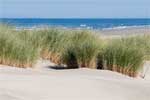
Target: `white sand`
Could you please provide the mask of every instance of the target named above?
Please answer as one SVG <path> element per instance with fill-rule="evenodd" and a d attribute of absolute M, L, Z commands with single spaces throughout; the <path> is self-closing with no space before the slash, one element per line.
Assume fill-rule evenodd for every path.
<path fill-rule="evenodd" d="M 36 68 L 34 69 L 21 69 L 13 67 L 4 66 L 0 66 L 0 100 L 150 100 L 150 80 L 149 78 L 145 79 L 134 79 L 127 76 L 122 75 L 115 72 L 97 70 L 87 69 L 83 69 L 61 70 L 57 70 L 51 69 L 45 66 L 49 65 L 53 65 L 52 64 L 46 61 L 39 61 Z"/>
<path fill-rule="evenodd" d="M 146 61 L 144 65 L 143 71 L 142 72 L 144 77 L 145 75 L 144 79 L 146 80 L 149 80 L 150 82 L 150 61 Z"/>
<path fill-rule="evenodd" d="M 145 34 L 146 35 L 150 35 L 150 26 L 146 26 L 148 27 L 143 27 L 139 28 L 141 27 L 137 28 L 139 27 L 131 28 L 120 29 L 106 30 L 98 31 L 96 32 L 100 32 L 101 36 L 108 38 L 117 37 L 115 38 L 122 36 L 130 36 L 137 35 L 141 35 Z"/>

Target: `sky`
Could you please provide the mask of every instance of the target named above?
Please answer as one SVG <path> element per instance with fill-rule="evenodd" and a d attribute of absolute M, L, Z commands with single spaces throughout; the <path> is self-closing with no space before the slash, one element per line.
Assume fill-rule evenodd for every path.
<path fill-rule="evenodd" d="M 3 18 L 150 18 L 150 0 L 0 0 L 0 17 Z"/>

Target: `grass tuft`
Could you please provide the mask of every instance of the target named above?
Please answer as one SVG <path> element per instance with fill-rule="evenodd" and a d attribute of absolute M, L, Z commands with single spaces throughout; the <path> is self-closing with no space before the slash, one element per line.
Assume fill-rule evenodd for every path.
<path fill-rule="evenodd" d="M 67 65 L 68 68 L 77 68 L 82 67 L 102 69 L 106 69 L 114 71 L 128 75 L 134 77 L 136 76 L 138 72 L 142 67 L 144 60 L 149 60 L 150 58 L 150 36 L 148 35 L 119 38 L 113 38 L 108 40 L 100 38 L 100 36 L 92 31 L 84 30 L 68 30 L 53 28 L 44 29 L 36 30 L 16 30 L 15 28 L 7 26 L 8 25 L 0 25 L 0 64 L 11 65 L 9 66 L 26 67 L 32 67 L 37 60 L 37 59 L 41 57 L 44 59 L 48 59 L 57 64 L 62 65 Z"/>

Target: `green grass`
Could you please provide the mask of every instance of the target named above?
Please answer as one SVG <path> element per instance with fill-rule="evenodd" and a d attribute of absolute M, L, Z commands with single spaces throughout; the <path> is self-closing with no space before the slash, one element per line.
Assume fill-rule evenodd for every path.
<path fill-rule="evenodd" d="M 24 34 L 23 32 L 17 31 L 14 30 L 9 28 L 10 27 L 4 27 L 4 26 L 0 28 L 0 62 L 1 64 L 5 64 L 15 66 L 21 67 L 32 66 L 37 59 L 38 57 L 38 48 L 33 47 L 32 43 L 29 41 L 25 39 L 21 39 L 26 37 L 19 38 L 19 34 L 21 33 Z"/>
<path fill-rule="evenodd" d="M 140 49 L 144 52 L 144 56 L 146 60 L 149 60 L 150 58 L 150 35 L 142 35 L 140 36 L 136 36 L 128 37 L 127 40 L 129 42 L 126 42 L 131 44 L 129 45 L 135 46 L 135 47 Z"/>
<path fill-rule="evenodd" d="M 100 42 L 101 42 L 99 37 L 97 37 L 97 35 L 89 31 L 84 30 L 82 30 L 77 31 L 71 31 L 73 32 L 69 34 L 67 46 L 68 47 L 64 48 L 64 52 L 62 56 L 62 57 L 65 62 L 68 61 L 70 60 L 68 59 L 70 59 L 78 60 L 73 62 L 77 62 L 79 68 L 80 67 L 85 67 L 96 68 L 96 54 L 97 56 L 99 49 L 100 51 L 100 44 L 99 46 Z"/>
<path fill-rule="evenodd" d="M 122 38 L 120 39 L 116 39 L 111 41 L 111 43 L 109 43 L 105 49 L 104 58 L 105 61 L 107 66 L 108 70 L 111 70 L 120 72 L 124 74 L 129 74 L 130 72 L 134 72 L 136 74 L 138 71 L 142 66 L 144 59 L 144 53 L 143 49 L 142 49 L 133 43 L 133 41 L 129 41 L 129 38 Z"/>
<path fill-rule="evenodd" d="M 68 68 L 79 68 L 78 62 L 77 61 L 77 57 L 75 48 L 72 46 L 67 46 L 64 50 L 61 55 L 61 59 L 62 63 L 67 65 Z"/>
<path fill-rule="evenodd" d="M 60 60 L 61 53 L 64 49 L 65 44 L 66 46 L 67 41 L 68 33 L 65 33 L 65 31 L 60 29 L 61 30 L 55 29 L 43 29 L 45 30 L 41 30 L 36 33 L 36 34 L 38 38 L 38 40 L 42 40 L 38 43 L 40 43 L 41 51 L 41 55 L 44 59 L 48 59 L 58 64 L 60 64 L 61 61 Z"/>
<path fill-rule="evenodd" d="M 116 71 L 131 76 L 135 76 L 135 75 L 139 70 L 142 66 L 143 62 L 150 59 L 150 35 L 134 36 L 127 37 L 121 38 L 113 38 L 108 40 L 100 38 L 100 36 L 92 31 L 84 30 L 80 30 L 62 29 L 52 28 L 37 30 L 15 30 L 15 28 L 7 26 L 8 25 L 0 25 L 0 64 L 2 64 L 20 67 L 30 67 L 34 65 L 37 60 L 41 57 L 44 59 L 48 59 L 57 64 L 65 65 L 69 68 L 77 68 L 81 67 L 94 68 L 103 69 L 107 68 L 109 70 Z"/>

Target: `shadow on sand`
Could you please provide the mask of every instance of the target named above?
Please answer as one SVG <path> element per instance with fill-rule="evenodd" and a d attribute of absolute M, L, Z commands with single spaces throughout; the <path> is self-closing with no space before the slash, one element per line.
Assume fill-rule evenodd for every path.
<path fill-rule="evenodd" d="M 59 66 L 48 66 L 46 67 L 52 69 L 56 70 L 60 70 L 73 69 L 78 69 L 76 68 L 71 68 L 58 65 Z"/>

